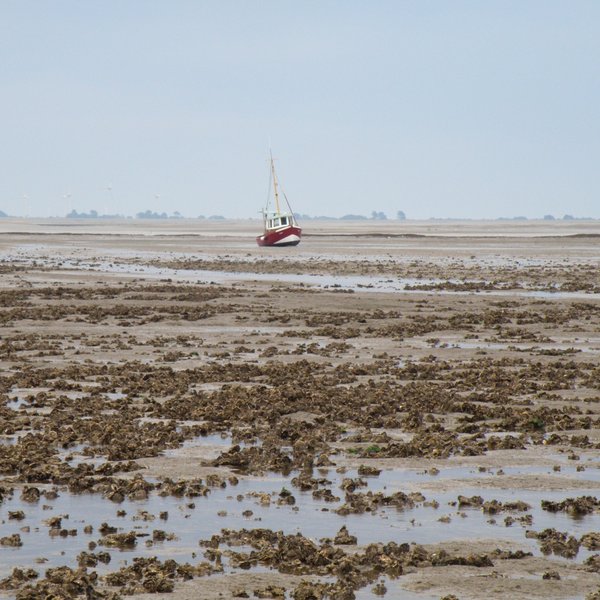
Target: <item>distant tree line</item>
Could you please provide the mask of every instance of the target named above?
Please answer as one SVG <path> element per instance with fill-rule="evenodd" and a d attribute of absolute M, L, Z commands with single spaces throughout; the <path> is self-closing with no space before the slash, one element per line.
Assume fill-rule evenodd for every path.
<path fill-rule="evenodd" d="M 145 211 L 136 213 L 136 218 L 141 219 L 180 219 L 184 218 L 179 211 L 174 211 L 171 216 L 164 212 L 160 213 L 151 211 L 150 209 Z"/>
<path fill-rule="evenodd" d="M 350 221 L 367 220 L 387 220 L 388 218 L 384 212 L 378 211 L 372 211 L 370 217 L 359 214 L 346 214 L 341 217 L 321 216 L 313 216 L 305 214 L 295 213 L 294 214 L 297 219 L 306 220 L 346 220 Z M 403 210 L 398 210 L 396 216 L 396 220 L 406 220 L 406 216 Z"/>
<path fill-rule="evenodd" d="M 86 219 L 123 218 L 132 218 L 119 214 L 100 214 L 95 210 L 93 209 L 88 212 L 80 212 L 73 210 L 66 215 L 66 218 Z M 135 214 L 135 218 L 140 219 L 183 219 L 184 217 L 179 211 L 175 211 L 170 215 L 165 212 L 156 212 L 148 209 Z M 225 220 L 225 217 L 221 215 L 213 215 L 206 217 L 203 215 L 199 215 L 197 219 L 221 220 Z M 8 216 L 0 211 L 0 216 Z"/>
<path fill-rule="evenodd" d="M 99 214 L 99 212 L 93 209 L 88 212 L 80 212 L 73 210 L 66 215 L 66 218 L 81 219 L 117 219 L 130 218 L 132 217 L 127 217 L 121 214 Z M 160 213 L 149 210 L 136 213 L 135 217 L 139 219 L 180 219 L 184 217 L 177 211 L 176 211 L 170 215 L 164 212 Z"/>
<path fill-rule="evenodd" d="M 333 217 L 324 215 L 314 216 L 298 213 L 293 213 L 298 220 L 339 220 L 352 221 L 375 220 L 388 220 L 387 215 L 383 212 L 373 210 L 370 217 L 359 214 L 347 214 L 340 217 Z M 73 219 L 122 219 L 131 217 L 120 214 L 99 214 L 94 208 L 88 212 L 79 212 L 73 209 L 66 216 L 66 218 Z M 156 212 L 149 210 L 136 213 L 135 218 L 142 219 L 180 219 L 184 218 L 182 214 L 175 210 L 170 216 L 165 212 Z M 546 221 L 554 221 L 560 219 L 565 221 L 580 220 L 595 220 L 590 217 L 576 217 L 571 214 L 565 214 L 561 217 L 556 217 L 551 214 L 546 214 L 541 218 Z M 529 218 L 525 216 L 515 216 L 513 217 L 499 217 L 494 220 L 503 221 L 525 221 Z M 198 219 L 219 220 L 225 220 L 226 217 L 219 215 L 211 215 L 207 217 L 199 214 Z M 476 219 L 450 218 L 440 218 L 432 217 L 428 220 L 443 220 L 447 221 L 470 220 L 478 220 Z M 402 221 L 407 219 L 405 212 L 399 209 L 396 214 L 396 220 Z M 7 218 L 10 216 L 5 212 L 0 209 L 0 218 Z"/>
<path fill-rule="evenodd" d="M 570 214 L 566 214 L 562 216 L 562 220 L 590 220 L 586 217 L 575 217 Z M 524 221 L 529 219 L 524 216 L 516 216 L 514 217 L 500 217 L 495 220 L 519 220 Z M 551 214 L 547 214 L 543 216 L 543 220 L 550 221 L 558 220 L 557 218 Z"/>
<path fill-rule="evenodd" d="M 80 213 L 73 209 L 71 212 L 66 215 L 66 218 L 81 219 L 122 219 L 127 217 L 121 214 L 100 214 L 95 210 L 93 209 L 88 212 L 82 212 Z"/>

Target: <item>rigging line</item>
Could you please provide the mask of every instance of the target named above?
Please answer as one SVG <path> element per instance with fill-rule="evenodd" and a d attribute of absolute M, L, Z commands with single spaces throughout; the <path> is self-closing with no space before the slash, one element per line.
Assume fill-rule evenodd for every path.
<path fill-rule="evenodd" d="M 284 190 L 283 189 L 281 190 L 286 202 L 289 211 L 293 216 L 293 212 L 290 204 L 286 194 Z"/>

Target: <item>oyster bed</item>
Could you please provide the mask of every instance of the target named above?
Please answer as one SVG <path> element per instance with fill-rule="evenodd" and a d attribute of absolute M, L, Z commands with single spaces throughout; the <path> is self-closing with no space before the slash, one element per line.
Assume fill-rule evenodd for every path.
<path fill-rule="evenodd" d="M 207 224 L 173 224 L 160 236 L 125 222 L 87 225 L 74 237 L 59 222 L 7 222 L 0 243 L 0 596 L 11 598 L 127 597 L 348 599 L 401 598 L 600 598 L 600 252 L 597 229 L 565 230 L 562 224 L 517 232 L 465 223 L 457 236 L 450 225 L 416 225 L 403 237 L 374 235 L 369 226 L 319 225 L 297 248 L 257 249 L 241 223 L 215 233 Z"/>

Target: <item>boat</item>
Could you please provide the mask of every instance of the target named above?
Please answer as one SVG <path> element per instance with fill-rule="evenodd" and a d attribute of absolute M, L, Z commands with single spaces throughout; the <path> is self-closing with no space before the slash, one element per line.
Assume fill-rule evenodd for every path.
<path fill-rule="evenodd" d="M 262 211 L 264 229 L 264 233 L 256 238 L 258 246 L 295 246 L 299 244 L 301 237 L 301 229 L 298 224 L 285 193 L 281 190 L 287 209 L 281 210 L 280 201 L 280 187 L 275 171 L 273 158 L 271 153 L 270 158 L 270 174 L 269 193 L 266 205 Z M 271 182 L 273 186 L 274 206 L 272 210 L 270 208 Z"/>

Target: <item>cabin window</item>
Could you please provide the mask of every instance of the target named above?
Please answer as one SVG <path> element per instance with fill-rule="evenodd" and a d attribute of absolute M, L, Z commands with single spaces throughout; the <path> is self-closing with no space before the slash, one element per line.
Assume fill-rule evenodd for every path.
<path fill-rule="evenodd" d="M 274 219 L 273 220 L 273 227 L 278 227 L 280 223 L 280 219 L 278 218 Z"/>
<path fill-rule="evenodd" d="M 282 217 L 281 220 L 281 224 L 283 225 L 287 225 L 287 217 Z"/>

